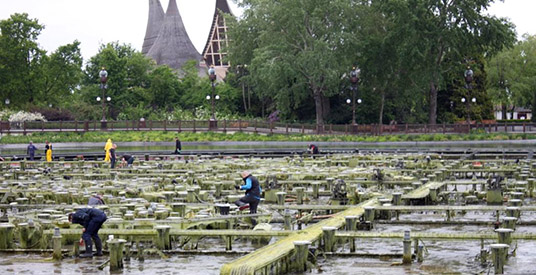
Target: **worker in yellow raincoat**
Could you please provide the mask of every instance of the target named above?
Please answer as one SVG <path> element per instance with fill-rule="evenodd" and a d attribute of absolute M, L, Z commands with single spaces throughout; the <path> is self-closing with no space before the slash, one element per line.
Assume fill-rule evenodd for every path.
<path fill-rule="evenodd" d="M 108 139 L 105 145 L 104 149 L 105 153 L 105 157 L 104 161 L 109 162 L 110 162 L 110 155 L 109 150 L 112 148 L 113 144 L 111 139 Z"/>
<path fill-rule="evenodd" d="M 52 160 L 52 144 L 47 141 L 46 140 L 45 152 L 46 160 L 47 162 L 51 162 Z"/>

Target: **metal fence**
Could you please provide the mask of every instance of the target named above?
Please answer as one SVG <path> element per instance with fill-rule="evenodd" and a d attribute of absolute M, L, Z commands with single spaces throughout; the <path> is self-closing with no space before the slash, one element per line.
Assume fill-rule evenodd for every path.
<path fill-rule="evenodd" d="M 369 124 L 365 125 L 337 124 L 326 124 L 322 126 L 311 124 L 272 122 L 257 120 L 179 120 L 177 121 L 70 121 L 26 122 L 0 122 L 0 133 L 7 134 L 25 134 L 37 132 L 81 132 L 104 131 L 163 131 L 186 132 L 245 132 L 269 134 L 318 134 L 341 135 L 376 135 L 399 134 L 429 134 L 440 133 L 444 134 L 461 133 L 468 133 L 475 130 L 490 133 L 506 133 L 510 132 L 521 133 L 536 133 L 536 123 L 504 123 L 448 124 L 399 124 L 389 125 Z"/>

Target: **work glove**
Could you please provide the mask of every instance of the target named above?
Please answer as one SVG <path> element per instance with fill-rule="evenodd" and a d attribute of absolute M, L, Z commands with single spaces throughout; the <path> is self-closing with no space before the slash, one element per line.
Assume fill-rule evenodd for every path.
<path fill-rule="evenodd" d="M 236 190 L 239 190 L 240 188 L 240 186 L 238 185 L 236 185 L 234 186 Z"/>

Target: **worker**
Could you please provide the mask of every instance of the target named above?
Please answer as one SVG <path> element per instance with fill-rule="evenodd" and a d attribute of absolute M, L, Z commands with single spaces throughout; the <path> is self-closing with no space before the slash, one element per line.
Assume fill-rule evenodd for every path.
<path fill-rule="evenodd" d="M 110 159 L 109 150 L 112 148 L 113 144 L 111 139 L 108 139 L 105 145 L 104 149 L 105 153 L 105 157 L 104 161 L 109 162 L 110 162 Z"/>
<path fill-rule="evenodd" d="M 250 172 L 245 171 L 240 174 L 245 184 L 241 186 L 236 184 L 235 189 L 240 190 L 246 190 L 245 195 L 234 203 L 239 207 L 240 210 L 243 210 L 249 207 L 251 215 L 257 213 L 257 207 L 259 203 L 261 198 L 261 194 L 262 190 L 259 182 L 256 177 L 252 176 Z"/>
<path fill-rule="evenodd" d="M 52 160 L 52 153 L 53 149 L 52 148 L 52 144 L 48 141 L 46 141 L 45 150 L 46 161 L 49 162 L 53 161 Z"/>
<path fill-rule="evenodd" d="M 90 197 L 88 201 L 88 205 L 91 206 L 104 205 L 105 203 L 102 196 L 98 194 L 95 194 Z"/>
<path fill-rule="evenodd" d="M 319 150 L 317 146 L 313 144 L 309 144 L 308 149 L 307 148 L 308 153 L 313 154 L 319 154 Z"/>
<path fill-rule="evenodd" d="M 69 222 L 79 224 L 83 226 L 83 232 L 82 237 L 80 241 L 85 243 L 86 252 L 80 255 L 81 258 L 90 258 L 94 256 L 102 256 L 102 241 L 98 235 L 98 231 L 99 231 L 103 223 L 107 220 L 107 216 L 102 210 L 93 208 L 82 208 L 73 213 L 70 213 L 68 217 Z M 95 241 L 96 252 L 97 253 L 93 254 L 93 250 L 92 241 Z"/>

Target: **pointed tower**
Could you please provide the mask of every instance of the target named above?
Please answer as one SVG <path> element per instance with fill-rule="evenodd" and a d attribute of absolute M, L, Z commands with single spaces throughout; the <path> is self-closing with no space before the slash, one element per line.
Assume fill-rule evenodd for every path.
<path fill-rule="evenodd" d="M 202 55 L 207 67 L 214 65 L 216 70 L 217 75 L 221 78 L 225 78 L 226 71 L 229 66 L 228 62 L 225 60 L 227 53 L 222 49 L 228 46 L 227 27 L 224 14 L 228 14 L 232 15 L 231 11 L 226 0 L 217 0 L 211 29 L 210 30 L 207 42 L 203 51 Z"/>
<path fill-rule="evenodd" d="M 180 70 L 185 63 L 190 60 L 194 60 L 198 62 L 202 59 L 201 56 L 195 48 L 188 35 L 185 28 L 175 0 L 170 0 L 166 14 L 157 38 L 147 55 L 151 57 L 159 64 L 165 64 L 171 67 L 171 68 Z"/>
<path fill-rule="evenodd" d="M 149 0 L 149 11 L 148 22 L 144 42 L 142 48 L 142 52 L 145 56 L 147 54 L 153 45 L 157 38 L 163 22 L 165 15 L 164 11 L 160 2 L 160 0 Z"/>

